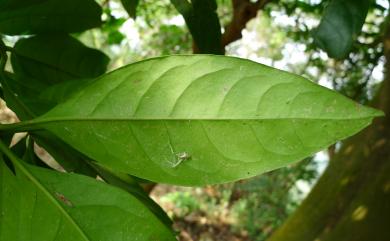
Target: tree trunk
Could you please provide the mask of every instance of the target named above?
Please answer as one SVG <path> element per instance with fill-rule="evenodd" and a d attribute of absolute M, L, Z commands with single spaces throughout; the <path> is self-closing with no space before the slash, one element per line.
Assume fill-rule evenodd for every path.
<path fill-rule="evenodd" d="M 282 227 L 275 232 L 268 241 L 390 241 L 390 24 L 388 24 L 384 40 L 386 63 L 386 76 L 379 93 L 372 106 L 384 110 L 386 117 L 376 119 L 372 125 L 357 135 L 344 142 L 342 147 L 335 155 L 325 172 L 311 192 L 298 209 L 285 223 Z"/>

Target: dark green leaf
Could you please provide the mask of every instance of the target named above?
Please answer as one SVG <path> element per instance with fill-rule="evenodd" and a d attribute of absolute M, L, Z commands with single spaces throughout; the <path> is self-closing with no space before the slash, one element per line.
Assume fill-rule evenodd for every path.
<path fill-rule="evenodd" d="M 21 164 L 15 169 L 16 177 L 1 160 L 0 161 L 0 240 L 43 240 L 47 241 L 64 240 L 81 241 L 137 240 L 144 241 L 157 240 L 175 240 L 172 232 L 155 217 L 139 200 L 120 189 L 112 187 L 102 182 L 86 177 L 74 174 L 61 173 Z"/>
<path fill-rule="evenodd" d="M 46 86 L 36 79 L 24 76 L 17 76 L 10 73 L 5 73 L 5 79 L 1 80 L 4 92 L 4 98 L 7 104 L 7 106 L 13 110 L 21 120 L 26 120 L 31 119 L 36 116 L 42 114 L 46 112 L 54 106 L 57 102 L 49 102 L 39 97 L 41 91 L 47 88 Z"/>
<path fill-rule="evenodd" d="M 322 49 L 327 52 L 330 57 L 340 59 L 344 58 L 348 55 L 357 36 L 360 32 L 365 20 L 370 4 L 370 0 L 332 0 L 326 9 L 319 26 L 314 32 L 315 43 Z"/>
<path fill-rule="evenodd" d="M 14 51 L 11 56 L 11 61 L 15 74 L 21 75 L 40 80 L 49 85 L 71 79 L 93 78 L 103 74 L 106 70 L 109 59 L 105 54 L 95 49 L 89 48 L 85 46 L 76 39 L 68 35 L 58 34 L 60 35 L 40 35 L 20 40 L 15 44 Z"/>
<path fill-rule="evenodd" d="M 4 0 L 0 2 L 0 33 L 11 35 L 18 35 L 59 32 L 66 33 L 80 32 L 101 25 L 101 19 L 102 9 L 94 0 L 68 0 L 64 1 L 60 0 L 27 0 Z"/>
<path fill-rule="evenodd" d="M 24 137 L 11 147 L 12 152 L 17 156 L 22 159 L 25 154 L 27 149 L 27 138 L 26 136 Z M 5 142 L 4 141 L 3 138 L 1 141 Z M 10 143 L 6 145 L 9 145 L 10 147 Z"/>
<path fill-rule="evenodd" d="M 2 82 L 6 103 L 17 115 L 22 120 L 28 120 L 45 112 L 58 103 L 62 101 L 63 98 L 74 91 L 77 91 L 77 88 L 71 89 L 67 92 L 67 88 L 59 89 L 58 87 L 58 96 L 51 96 L 49 90 L 47 95 L 42 98 L 39 97 L 39 90 L 33 88 L 40 86 L 33 83 L 28 83 L 27 85 L 23 82 L 19 82 L 18 79 L 12 79 L 11 73 L 4 76 L 10 79 Z M 40 146 L 45 148 L 66 171 L 70 172 L 74 172 L 94 177 L 96 176 L 96 172 L 88 165 L 78 152 L 47 131 L 35 132 L 32 137 Z M 31 150 L 28 157 L 31 160 L 35 160 Z M 24 147 L 23 152 L 19 151 L 17 152 L 22 154 L 18 157 L 22 157 L 26 148 Z M 19 146 L 23 146 L 23 142 L 22 141 L 17 144 Z M 12 138 L 12 132 L 11 135 L 8 139 Z M 85 83 L 83 81 L 79 83 Z M 3 133 L 4 136 L 7 133 Z"/>
<path fill-rule="evenodd" d="M 3 96 L 1 97 L 6 101 L 7 107 L 13 110 L 21 120 L 26 120 L 30 119 L 34 117 L 33 113 L 28 109 L 25 105 L 15 93 L 15 92 L 12 87 L 9 83 L 13 83 L 12 77 L 13 77 L 11 73 L 5 72 L 4 71 L 4 75 L 0 75 L 0 80 L 2 92 Z"/>
<path fill-rule="evenodd" d="M 116 170 L 154 181 L 185 185 L 200 185 L 226 182 L 253 176 L 285 165 L 311 155 L 337 141 L 352 135 L 368 125 L 373 117 L 381 115 L 380 111 L 359 105 L 337 93 L 315 84 L 301 77 L 247 60 L 232 57 L 195 55 L 162 57 L 139 62 L 120 69 L 102 77 L 44 115 L 33 121 L 19 124 L 20 130 L 38 129 L 43 128 L 52 132 L 76 149 L 102 164 Z"/>
<path fill-rule="evenodd" d="M 88 163 L 88 162 L 81 154 L 65 143 L 52 134 L 46 131 L 42 131 L 38 132 L 32 133 L 32 137 L 37 144 L 44 148 L 47 152 L 51 154 L 56 161 L 68 172 L 72 172 L 81 174 L 93 177 L 96 177 L 97 173 Z"/>
<path fill-rule="evenodd" d="M 11 56 L 12 64 L 15 74 L 7 74 L 6 79 L 2 80 L 5 99 L 8 105 L 15 111 L 19 118 L 23 120 L 30 119 L 36 115 L 40 115 L 46 112 L 61 100 L 82 87 L 92 80 L 83 78 L 92 78 L 103 74 L 106 70 L 109 58 L 99 51 L 94 49 L 88 48 L 77 40 L 67 35 L 42 35 L 20 40 L 16 43 L 14 51 Z"/>
<path fill-rule="evenodd" d="M 178 11 L 183 16 L 200 53 L 219 54 L 223 54 L 224 52 L 221 43 L 221 28 L 218 17 L 216 11 L 217 5 L 215 0 L 192 0 L 191 3 L 187 0 L 171 0 L 172 3 Z"/>
<path fill-rule="evenodd" d="M 138 5 L 139 1 L 140 0 L 121 0 L 121 2 L 123 6 L 131 18 L 135 19 L 136 17 L 136 9 Z"/>
<path fill-rule="evenodd" d="M 46 112 L 56 104 L 62 102 L 62 100 L 72 93 L 76 91 L 82 86 L 92 80 L 72 81 L 67 81 L 47 88 L 47 91 L 42 92 L 43 96 L 40 98 L 40 91 L 44 90 L 46 87 L 42 86 L 40 82 L 33 79 L 24 78 L 23 82 L 10 73 L 6 73 L 7 80 L 1 82 L 3 87 L 5 100 L 7 104 L 17 115 L 22 120 L 28 120 Z M 66 171 L 70 172 L 74 172 L 94 177 L 96 176 L 95 170 L 90 167 L 80 155 L 81 154 L 47 131 L 35 132 L 33 138 L 40 146 L 45 148 Z M 25 152 L 26 147 L 24 147 L 23 152 L 19 151 L 21 158 Z M 22 141 L 17 144 L 19 146 L 23 146 Z M 34 156 L 30 153 L 28 157 L 30 158 Z M 52 92 L 57 90 L 57 95 Z M 81 83 L 76 86 L 74 83 Z M 10 136 L 12 139 L 12 132 Z M 26 145 L 24 140 L 24 146 Z M 3 133 L 4 135 L 8 133 Z"/>
<path fill-rule="evenodd" d="M 0 139 L 8 145 L 10 145 L 11 142 L 14 135 L 14 133 L 12 132 L 0 132 Z"/>

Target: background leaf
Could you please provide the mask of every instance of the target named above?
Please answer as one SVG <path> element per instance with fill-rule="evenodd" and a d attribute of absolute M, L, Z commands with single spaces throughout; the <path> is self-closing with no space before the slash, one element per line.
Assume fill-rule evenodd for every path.
<path fill-rule="evenodd" d="M 21 120 L 26 120 L 42 114 L 46 112 L 59 102 L 93 80 L 91 79 L 105 73 L 109 59 L 105 54 L 95 49 L 89 48 L 71 36 L 63 34 L 51 35 L 41 35 L 19 40 L 16 44 L 11 56 L 11 60 L 14 74 L 6 73 L 6 77 L 0 79 L 4 90 L 5 100 L 10 108 L 13 109 Z"/>
<path fill-rule="evenodd" d="M 199 53 L 218 54 L 225 54 L 221 44 L 221 28 L 220 24 L 219 19 L 216 12 L 217 4 L 215 0 L 193 0 L 190 2 L 186 0 L 171 0 L 172 3 L 178 11 L 184 18 L 199 51 Z"/>
<path fill-rule="evenodd" d="M 89 48 L 76 39 L 68 35 L 62 34 L 52 35 L 40 35 L 20 40 L 15 44 L 14 51 L 11 56 L 11 61 L 15 74 L 37 79 L 47 84 L 59 83 L 65 80 L 89 78 L 93 78 L 103 74 L 106 70 L 109 59 L 105 54 L 95 49 Z"/>
<path fill-rule="evenodd" d="M 139 1 L 140 0 L 121 0 L 122 5 L 127 12 L 131 18 L 135 19 L 136 17 L 136 9 L 138 5 Z"/>
<path fill-rule="evenodd" d="M 330 57 L 340 59 L 344 58 L 348 55 L 357 36 L 360 32 L 365 20 L 370 4 L 370 0 L 332 0 L 326 9 L 319 26 L 314 32 L 314 39 L 316 44 L 322 49 L 327 52 Z"/>
<path fill-rule="evenodd" d="M 357 132 L 369 124 L 374 116 L 380 116 L 381 112 L 367 107 L 363 107 L 338 94 L 298 76 L 250 61 L 231 57 L 197 55 L 162 57 L 136 63 L 107 74 L 33 122 L 21 124 L 21 129 L 37 129 L 44 128 L 52 132 L 76 149 L 105 166 L 149 180 L 184 185 L 200 185 L 227 182 L 256 175 L 302 159 L 336 142 Z"/>
<path fill-rule="evenodd" d="M 0 161 L 0 204 L 1 213 L 0 226 L 0 240 L 84 240 L 97 240 L 102 241 L 107 240 L 175 240 L 172 232 L 168 229 L 140 202 L 135 198 L 122 190 L 115 188 L 96 180 L 75 174 L 65 174 L 26 165 L 25 171 L 16 168 L 16 177 L 1 160 Z"/>
<path fill-rule="evenodd" d="M 0 2 L 0 33 L 8 35 L 19 35 L 45 33 L 67 33 L 80 32 L 101 25 L 101 19 L 102 9 L 94 0 L 68 0 L 64 1 L 58 0 L 35 0 L 31 1 L 17 0 L 6 0 Z"/>
<path fill-rule="evenodd" d="M 33 109 L 39 112 L 42 109 L 46 106 L 41 106 L 39 100 L 37 104 L 37 91 L 36 87 L 42 86 L 40 84 L 36 86 L 37 85 L 25 85 L 24 82 L 19 82 L 12 73 L 5 73 L 0 76 L 0 79 L 4 96 L 4 100 L 6 101 L 8 107 L 12 109 L 17 115 L 21 120 L 25 120 L 32 119 L 35 115 Z"/>

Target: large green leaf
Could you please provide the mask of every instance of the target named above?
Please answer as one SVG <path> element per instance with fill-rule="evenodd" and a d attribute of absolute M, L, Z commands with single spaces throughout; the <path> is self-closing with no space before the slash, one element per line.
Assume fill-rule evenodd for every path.
<path fill-rule="evenodd" d="M 321 48 L 327 52 L 330 57 L 340 59 L 346 57 L 350 51 L 354 42 L 361 30 L 366 18 L 371 0 L 332 0 L 326 9 L 319 26 L 314 32 L 315 43 Z"/>
<path fill-rule="evenodd" d="M 60 0 L 2 0 L 0 3 L 0 33 L 11 35 L 18 35 L 44 33 L 52 33 L 56 32 L 67 33 L 80 32 L 101 25 L 101 20 L 102 8 L 93 0 L 68 0 L 64 1 Z"/>
<path fill-rule="evenodd" d="M 21 39 L 15 44 L 14 51 L 11 56 L 11 61 L 15 74 L 37 79 L 47 84 L 59 83 L 65 80 L 89 78 L 93 78 L 103 74 L 106 70 L 109 59 L 105 54 L 95 49 L 89 48 L 84 45 L 76 39 L 66 34 L 53 34 L 49 35 L 39 35 L 25 39 Z"/>
<path fill-rule="evenodd" d="M 0 240 L 8 241 L 40 241 L 69 240 L 76 241 L 80 240 L 84 241 L 97 240 L 101 241 L 118 240 L 175 240 L 172 232 L 153 215 L 140 201 L 123 190 L 112 187 L 102 182 L 79 175 L 60 173 L 23 164 L 15 167 L 16 176 L 0 159 Z"/>
<path fill-rule="evenodd" d="M 199 51 L 199 53 L 216 54 L 223 54 L 224 52 L 223 48 L 221 44 L 221 28 L 218 16 L 216 12 L 217 8 L 217 4 L 215 0 L 193 0 L 190 2 L 187 0 L 171 0 L 171 2 L 184 18 Z"/>
<path fill-rule="evenodd" d="M 158 182 L 186 185 L 200 185 L 226 182 L 253 176 L 297 161 L 357 132 L 369 124 L 373 117 L 381 115 L 380 111 L 359 105 L 337 93 L 315 84 L 299 76 L 243 59 L 221 56 L 192 55 L 194 56 L 175 56 L 155 58 L 133 64 L 105 75 L 44 115 L 35 120 L 4 128 L 18 128 L 22 130 L 46 128 L 86 155 L 108 167 L 140 177 Z"/>

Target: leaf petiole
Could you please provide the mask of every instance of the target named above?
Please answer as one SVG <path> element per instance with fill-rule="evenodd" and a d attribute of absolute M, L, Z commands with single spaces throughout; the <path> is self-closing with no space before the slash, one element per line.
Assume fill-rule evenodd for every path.
<path fill-rule="evenodd" d="M 34 122 L 32 121 L 21 121 L 23 122 L 19 122 L 10 124 L 0 124 L 0 131 L 13 132 L 13 133 L 30 131 L 40 129 L 42 129 L 38 127 L 33 125 Z"/>

